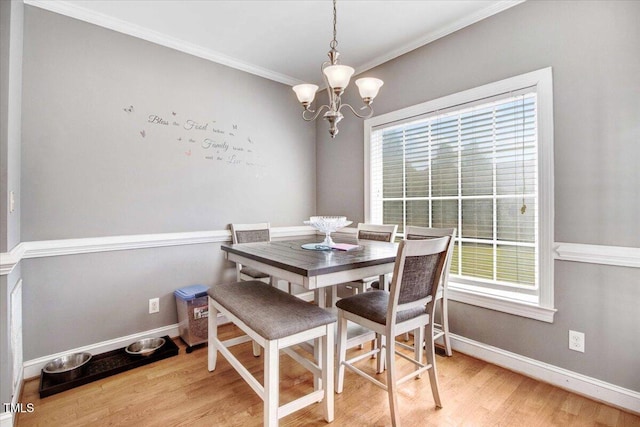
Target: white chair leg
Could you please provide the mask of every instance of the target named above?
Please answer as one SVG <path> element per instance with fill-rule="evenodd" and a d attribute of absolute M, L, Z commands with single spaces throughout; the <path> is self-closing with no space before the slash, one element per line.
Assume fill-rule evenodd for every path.
<path fill-rule="evenodd" d="M 397 388 L 395 370 L 395 340 L 393 334 L 390 334 L 386 343 L 386 353 L 387 385 L 389 398 L 391 421 L 392 419 L 392 426 L 396 427 L 400 427 L 400 417 L 397 396 Z"/>
<path fill-rule="evenodd" d="M 321 347 L 322 342 L 320 338 L 316 338 L 312 341 L 314 342 L 313 347 L 313 357 L 316 362 L 318 366 L 322 366 L 324 354 Z M 314 389 L 315 391 L 323 389 L 323 379 L 321 375 L 314 374 Z"/>
<path fill-rule="evenodd" d="M 335 387 L 335 392 L 339 394 L 343 391 L 344 378 L 345 368 L 343 363 L 346 359 L 347 326 L 347 321 L 339 311 L 338 316 L 338 325 L 337 334 L 338 338 L 337 349 L 337 359 Z"/>
<path fill-rule="evenodd" d="M 419 327 L 414 330 L 414 358 L 418 363 L 422 364 L 422 359 L 423 345 L 424 337 L 423 328 Z M 418 370 L 421 368 L 417 364 L 414 369 Z M 416 375 L 416 379 L 421 378 L 421 374 Z"/>
<path fill-rule="evenodd" d="M 452 350 L 450 340 L 449 328 L 448 319 L 448 300 L 446 297 L 441 299 L 441 322 L 443 334 L 443 340 L 445 351 L 446 356 L 452 356 Z"/>
<path fill-rule="evenodd" d="M 324 389 L 323 409 L 325 421 L 329 423 L 334 420 L 334 345 L 334 325 L 329 323 L 326 327 L 326 335 L 321 338 L 322 354 L 322 382 Z M 346 342 L 346 327 L 345 329 L 345 344 Z"/>
<path fill-rule="evenodd" d="M 431 367 L 428 371 L 429 373 L 430 383 L 434 401 L 437 407 L 442 407 L 439 391 L 439 385 L 437 375 L 436 363 L 435 358 L 435 348 L 433 339 L 426 339 L 425 342 L 427 364 L 431 365 Z M 433 329 L 432 325 L 427 325 L 425 328 L 425 337 L 433 337 Z"/>
<path fill-rule="evenodd" d="M 215 307 L 212 302 L 213 301 L 209 296 L 208 301 L 209 316 L 208 319 L 208 370 L 211 371 L 215 370 L 217 359 L 217 349 L 216 345 L 217 335 L 217 311 Z"/>
<path fill-rule="evenodd" d="M 386 348 L 385 339 L 386 337 L 383 335 L 376 334 L 376 345 L 379 350 L 377 360 L 377 373 L 382 373 L 385 369 L 385 359 L 384 352 L 388 352 L 388 348 Z"/>
<path fill-rule="evenodd" d="M 255 341 L 252 341 L 252 348 L 254 357 L 259 357 L 261 354 L 261 348 L 259 344 Z"/>
<path fill-rule="evenodd" d="M 277 341 L 267 341 L 265 346 L 264 365 L 264 394 L 263 398 L 264 404 L 264 427 L 278 427 L 279 389 L 279 353 L 277 345 Z"/>
<path fill-rule="evenodd" d="M 335 307 L 335 303 L 337 302 L 337 286 L 330 286 L 326 288 L 326 307 Z"/>

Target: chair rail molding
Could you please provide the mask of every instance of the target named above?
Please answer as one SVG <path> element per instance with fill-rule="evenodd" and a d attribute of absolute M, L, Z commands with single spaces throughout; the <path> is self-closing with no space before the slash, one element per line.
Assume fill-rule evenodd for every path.
<path fill-rule="evenodd" d="M 640 268 L 640 248 L 615 246 L 610 246 L 556 242 L 554 245 L 555 259 L 563 261 L 573 261 L 618 266 Z"/>
<path fill-rule="evenodd" d="M 0 253 L 0 275 L 8 275 L 18 263 L 23 259 L 102 252 L 150 248 L 157 248 L 184 245 L 215 243 L 231 243 L 231 237 L 230 230 L 219 230 L 173 233 L 113 236 L 21 242 L 7 253 Z M 284 238 L 296 236 L 315 235 L 317 231 L 311 226 L 289 226 L 287 227 L 272 227 L 271 231 L 274 238 Z"/>
<path fill-rule="evenodd" d="M 223 243 L 231 241 L 230 230 L 222 230 L 134 235 L 114 236 L 22 242 L 6 253 L 0 253 L 0 275 L 8 275 L 22 259 L 101 252 L 147 248 L 153 248 L 210 243 Z M 557 261 L 570 261 L 636 268 L 640 268 L 640 248 L 557 242 L 554 245 L 554 256 Z M 272 227 L 273 238 L 283 238 L 317 234 L 316 230 L 309 226 L 288 226 L 284 227 Z M 356 232 L 355 228 L 345 228 L 336 233 L 352 234 Z"/>

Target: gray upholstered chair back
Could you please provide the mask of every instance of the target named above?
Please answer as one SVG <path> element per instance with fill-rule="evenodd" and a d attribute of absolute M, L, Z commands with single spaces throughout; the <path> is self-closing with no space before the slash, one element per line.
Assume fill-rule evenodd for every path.
<path fill-rule="evenodd" d="M 444 270 L 442 276 L 443 284 L 447 284 L 454 248 L 454 243 L 456 232 L 456 228 L 435 228 L 412 226 L 407 226 L 405 234 L 407 240 L 411 240 L 430 239 L 448 236 L 450 237 L 450 242 L 445 263 Z"/>
<path fill-rule="evenodd" d="M 377 241 L 390 242 L 394 241 L 397 230 L 397 225 L 390 225 L 368 224 L 358 223 L 358 229 L 357 238 L 359 239 Z"/>
<path fill-rule="evenodd" d="M 401 304 L 409 303 L 416 300 L 429 297 L 433 286 L 432 279 L 436 273 L 437 264 L 439 259 L 439 254 L 431 254 L 433 255 L 411 256 L 405 258 L 404 268 L 401 285 L 399 291 L 399 296 L 398 303 Z"/>
<path fill-rule="evenodd" d="M 450 237 L 444 237 L 425 240 L 402 240 L 399 245 L 390 292 L 390 301 L 387 314 L 387 324 L 396 323 L 397 313 L 406 310 L 416 310 L 427 311 L 427 305 L 434 302 L 446 260 Z"/>
<path fill-rule="evenodd" d="M 270 241 L 270 223 L 257 223 L 255 224 L 232 224 L 230 225 L 232 237 L 232 244 L 241 243 L 264 242 Z"/>

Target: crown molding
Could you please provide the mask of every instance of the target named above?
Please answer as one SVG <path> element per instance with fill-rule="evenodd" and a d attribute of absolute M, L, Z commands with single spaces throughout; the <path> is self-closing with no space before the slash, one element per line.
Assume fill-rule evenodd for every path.
<path fill-rule="evenodd" d="M 494 4 L 475 13 L 461 18 L 446 26 L 430 33 L 403 46 L 375 58 L 359 67 L 357 67 L 354 74 L 357 75 L 423 46 L 457 31 L 524 2 L 527 0 L 504 0 Z"/>
<path fill-rule="evenodd" d="M 303 82 L 290 76 L 280 73 L 246 62 L 237 59 L 212 50 L 203 48 L 195 44 L 166 35 L 132 23 L 108 16 L 61 0 L 57 1 L 37 0 L 22 0 L 25 4 L 63 15 L 125 34 L 198 57 L 261 77 L 292 86 Z"/>
<path fill-rule="evenodd" d="M 22 0 L 25 4 L 63 15 L 132 36 L 242 71 L 291 86 L 304 83 L 299 79 L 246 62 L 237 59 L 213 50 L 203 48 L 195 44 L 169 36 L 147 28 L 100 13 L 75 5 L 63 0 L 54 1 L 42 0 Z M 399 48 L 377 57 L 361 66 L 356 68 L 355 73 L 357 75 L 452 33 L 521 3 L 527 0 L 503 0 L 473 14 L 462 18 L 436 31 L 430 33 Z"/>

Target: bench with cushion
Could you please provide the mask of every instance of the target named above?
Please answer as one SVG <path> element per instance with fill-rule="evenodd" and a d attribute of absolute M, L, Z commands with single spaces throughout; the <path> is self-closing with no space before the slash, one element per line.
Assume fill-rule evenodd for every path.
<path fill-rule="evenodd" d="M 334 415 L 333 376 L 334 354 L 334 326 L 337 316 L 327 311 L 259 281 L 244 281 L 214 286 L 209 289 L 208 370 L 214 371 L 218 350 L 262 399 L 264 403 L 264 426 L 278 426 L 278 420 L 291 413 L 317 402 L 323 401 L 324 418 L 328 422 L 333 421 Z M 279 353 L 281 349 L 314 374 L 314 390 L 308 394 L 283 405 L 279 401 Z M 264 386 L 255 378 L 227 348 L 242 343 L 253 340 L 264 349 Z M 247 335 L 222 342 L 217 338 L 217 315 L 219 311 Z M 312 339 L 316 341 L 317 354 L 316 361 L 312 361 L 298 354 L 290 347 Z"/>

